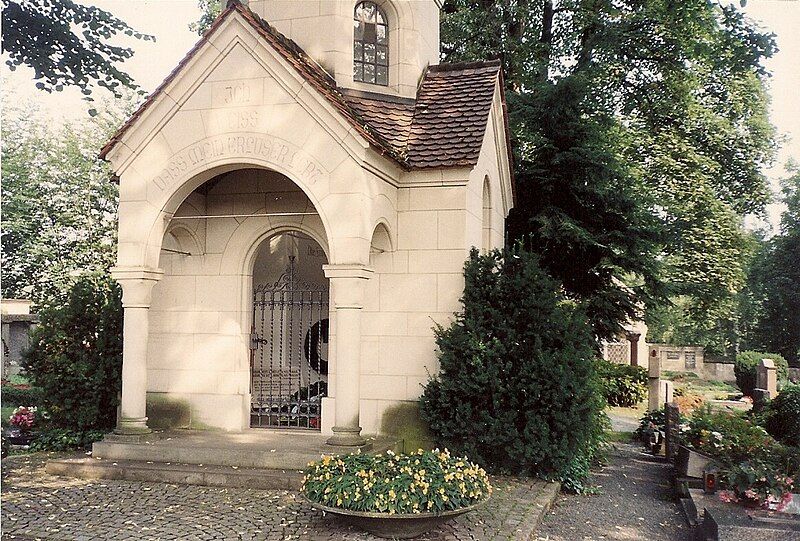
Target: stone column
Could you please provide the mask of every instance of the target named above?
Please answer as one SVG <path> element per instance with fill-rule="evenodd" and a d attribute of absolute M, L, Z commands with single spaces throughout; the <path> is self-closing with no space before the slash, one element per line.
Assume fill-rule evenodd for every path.
<path fill-rule="evenodd" d="M 124 316 L 123 339 L 122 392 L 118 425 L 114 431 L 116 434 L 127 435 L 145 434 L 151 431 L 147 425 L 146 408 L 147 378 L 147 351 L 149 324 L 149 311 L 152 289 L 163 274 L 162 270 L 140 267 L 114 267 L 111 274 L 122 287 Z"/>
<path fill-rule="evenodd" d="M 323 268 L 331 283 L 332 303 L 335 310 L 335 341 L 336 345 L 335 370 L 335 416 L 333 434 L 327 441 L 328 445 L 353 447 L 365 445 L 365 441 L 360 434 L 361 430 L 359 416 L 360 392 L 361 317 L 367 282 L 374 273 L 372 269 L 362 265 L 325 265 Z"/>
<path fill-rule="evenodd" d="M 630 332 L 625 335 L 627 339 L 630 343 L 630 366 L 638 366 L 638 342 L 640 338 L 641 334 L 634 332 Z"/>

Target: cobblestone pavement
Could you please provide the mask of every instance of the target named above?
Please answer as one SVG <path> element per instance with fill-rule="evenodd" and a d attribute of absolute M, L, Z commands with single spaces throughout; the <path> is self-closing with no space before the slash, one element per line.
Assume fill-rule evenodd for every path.
<path fill-rule="evenodd" d="M 45 455 L 17 455 L 3 460 L 2 515 L 2 540 L 68 540 L 72 541 L 161 539 L 166 540 L 341 540 L 370 541 L 378 539 L 351 529 L 332 516 L 324 516 L 301 501 L 292 492 L 220 488 L 120 481 L 77 480 L 50 476 L 44 472 Z M 534 500 L 542 495 L 545 485 L 542 481 L 495 478 L 495 491 L 489 503 L 481 509 L 452 521 L 439 531 L 418 539 L 431 541 L 472 540 L 525 540 L 531 537 L 536 524 L 537 507 Z"/>
<path fill-rule="evenodd" d="M 538 541 L 593 541 L 600 540 L 687 541 L 691 538 L 690 531 L 677 504 L 673 500 L 670 488 L 668 466 L 663 460 L 640 452 L 639 445 L 616 444 L 614 450 L 609 453 L 610 464 L 593 475 L 592 482 L 598 487 L 599 493 L 594 495 L 561 495 L 548 514 L 538 532 Z"/>

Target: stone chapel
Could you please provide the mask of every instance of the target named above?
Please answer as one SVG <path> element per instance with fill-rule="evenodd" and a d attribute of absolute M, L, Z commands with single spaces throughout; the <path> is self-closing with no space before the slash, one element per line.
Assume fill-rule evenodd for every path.
<path fill-rule="evenodd" d="M 459 308 L 463 285 L 462 267 L 471 247 L 490 249 L 504 244 L 504 221 L 515 200 L 500 62 L 439 64 L 439 0 L 232 0 L 197 44 L 102 150 L 119 180 L 119 249 L 113 276 L 122 285 L 124 313 L 123 389 L 117 434 L 134 436 L 165 428 L 213 429 L 234 432 L 262 429 L 320 432 L 331 445 L 362 446 L 365 435 L 391 433 L 390 412 L 413 406 L 437 365 L 433 326 L 448 323 Z"/>

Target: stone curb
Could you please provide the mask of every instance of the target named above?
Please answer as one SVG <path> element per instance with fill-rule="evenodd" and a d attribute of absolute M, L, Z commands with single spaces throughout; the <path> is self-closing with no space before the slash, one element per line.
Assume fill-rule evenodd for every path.
<path fill-rule="evenodd" d="M 536 509 L 535 513 L 530 518 L 532 527 L 527 537 L 522 541 L 535 541 L 538 536 L 538 531 L 543 521 L 545 515 L 549 511 L 559 494 L 561 489 L 561 482 L 548 482 L 535 498 L 533 504 Z"/>

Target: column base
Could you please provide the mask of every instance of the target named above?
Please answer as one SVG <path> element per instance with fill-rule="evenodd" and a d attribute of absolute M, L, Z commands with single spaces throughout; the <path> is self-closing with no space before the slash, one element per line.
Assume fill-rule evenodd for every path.
<path fill-rule="evenodd" d="M 113 432 L 118 435 L 139 435 L 152 433 L 152 430 L 147 425 L 147 417 L 143 417 L 139 418 L 121 418 L 117 426 Z"/>
<path fill-rule="evenodd" d="M 344 447 L 361 447 L 366 444 L 366 440 L 360 436 L 361 427 L 340 427 L 334 426 L 332 430 L 334 434 L 328 439 L 326 443 L 331 446 Z"/>

